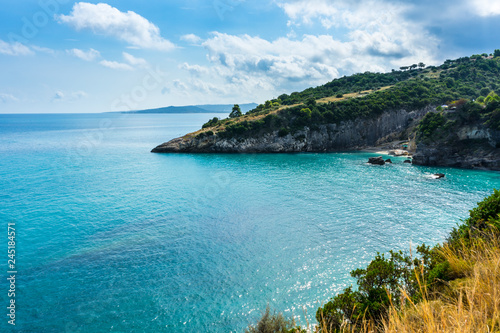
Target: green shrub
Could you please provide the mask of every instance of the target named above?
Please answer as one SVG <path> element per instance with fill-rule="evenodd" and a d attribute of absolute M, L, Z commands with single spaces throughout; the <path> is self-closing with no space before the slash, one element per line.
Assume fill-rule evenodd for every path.
<path fill-rule="evenodd" d="M 481 237 L 485 230 L 490 227 L 500 230 L 500 191 L 495 189 L 494 188 L 494 193 L 482 201 L 478 203 L 477 207 L 471 210 L 469 218 L 465 220 L 463 224 L 453 229 L 448 238 L 447 241 L 452 246 L 461 242 L 462 241 L 468 241 L 470 238 Z"/>
<path fill-rule="evenodd" d="M 281 137 L 287 136 L 290 132 L 289 129 L 282 127 L 278 132 L 278 136 Z"/>
<path fill-rule="evenodd" d="M 217 125 L 219 122 L 219 118 L 215 117 L 213 118 L 206 123 L 202 125 L 202 128 L 212 127 Z"/>
<path fill-rule="evenodd" d="M 427 246 L 422 245 L 417 247 L 417 258 L 413 257 L 401 251 L 389 251 L 388 257 L 378 252 L 376 256 L 365 269 L 358 269 L 351 271 L 351 276 L 357 279 L 358 290 L 353 290 L 352 286 L 348 287 L 341 293 L 333 298 L 322 307 L 317 310 L 316 318 L 322 331 L 335 332 L 341 329 L 341 324 L 347 321 L 354 325 L 360 324 L 365 319 L 371 319 L 380 324 L 387 312 L 388 307 L 392 304 L 398 306 L 402 296 L 400 289 L 404 289 L 408 296 L 415 302 L 422 298 L 419 281 L 428 280 L 429 272 L 435 270 L 436 266 L 444 260 L 434 250 Z M 417 275 L 423 274 L 424 279 L 418 279 Z M 443 275 L 435 271 L 436 278 Z M 429 284 L 435 282 L 431 279 Z"/>
<path fill-rule="evenodd" d="M 295 332 L 294 328 L 295 324 L 292 319 L 285 318 L 283 314 L 274 312 L 272 314 L 268 304 L 264 313 L 259 321 L 256 325 L 251 325 L 243 332 L 248 333 L 288 333 Z"/>
<path fill-rule="evenodd" d="M 442 113 L 436 113 L 430 112 L 423 118 L 418 127 L 419 137 L 424 140 L 427 139 L 431 139 L 434 133 L 439 127 L 445 123 L 445 121 Z"/>

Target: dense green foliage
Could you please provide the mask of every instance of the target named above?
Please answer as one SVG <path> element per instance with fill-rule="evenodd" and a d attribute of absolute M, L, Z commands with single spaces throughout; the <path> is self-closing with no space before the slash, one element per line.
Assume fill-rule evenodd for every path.
<path fill-rule="evenodd" d="M 477 207 L 470 211 L 470 217 L 464 221 L 465 222 L 453 230 L 447 240 L 449 244 L 457 244 L 463 241 L 468 241 L 472 237 L 481 237 L 487 228 L 492 227 L 500 230 L 500 191 L 494 190 L 493 194 L 478 204 Z"/>
<path fill-rule="evenodd" d="M 428 113 L 422 120 L 419 125 L 418 129 L 420 133 L 422 139 L 430 139 L 434 133 L 438 128 L 444 124 L 445 120 L 442 112 L 438 113 Z"/>
<path fill-rule="evenodd" d="M 219 120 L 219 118 L 215 117 L 213 118 L 207 122 L 208 123 L 203 124 L 202 128 L 205 128 L 215 126 L 218 124 Z"/>
<path fill-rule="evenodd" d="M 468 107 L 469 116 L 482 118 L 484 124 L 493 128 L 500 129 L 500 111 L 493 98 L 488 93 L 500 90 L 500 58 L 488 59 L 479 55 L 455 60 L 447 60 L 442 66 L 406 70 L 387 73 L 363 73 L 337 79 L 324 85 L 288 95 L 284 94 L 259 106 L 242 116 L 216 122 L 212 119 L 204 127 L 225 125 L 219 134 L 226 137 L 241 136 L 252 136 L 279 130 L 282 136 L 287 131 L 292 134 L 306 126 L 313 128 L 323 124 L 338 123 L 359 118 L 375 117 L 383 112 L 401 109 L 414 110 L 429 106 L 437 106 L 459 100 L 474 100 L 483 97 L 482 101 L 485 111 Z M 319 98 L 339 96 L 369 90 L 373 92 L 333 102 L 315 103 Z M 422 127 L 424 137 L 428 137 L 436 128 Z M 438 119 L 428 119 L 430 125 L 435 126 Z M 294 104 L 301 105 L 285 108 L 281 106 Z M 254 119 L 248 116 L 266 116 Z M 388 89 L 378 89 L 384 87 Z"/>
<path fill-rule="evenodd" d="M 295 92 L 289 95 L 285 94 L 280 95 L 278 98 L 284 106 L 306 102 L 305 101 L 310 98 L 318 99 L 332 96 L 342 96 L 349 93 L 370 90 L 374 90 L 401 82 L 419 74 L 418 71 L 413 71 L 409 72 L 403 71 L 395 71 L 390 73 L 375 73 L 367 72 L 343 77 L 332 81 L 324 85 L 313 88 L 309 88 L 301 92 Z"/>
<path fill-rule="evenodd" d="M 417 131 L 418 137 L 420 142 L 429 143 L 436 141 L 449 142 L 451 143 L 457 140 L 456 132 L 460 127 L 468 125 L 482 125 L 490 128 L 494 130 L 500 130 L 500 98 L 495 92 L 486 92 L 488 96 L 481 96 L 474 101 L 470 101 L 462 99 L 450 103 L 451 110 L 443 110 L 438 106 L 439 113 L 429 113 L 423 118 L 418 127 Z"/>
<path fill-rule="evenodd" d="M 257 324 L 253 326 L 249 326 L 245 331 L 245 333 L 295 333 L 295 332 L 299 333 L 306 332 L 298 328 L 294 328 L 295 325 L 293 320 L 284 317 L 283 313 L 277 313 L 275 312 L 271 314 L 269 306 L 267 306 L 265 311 L 261 318 Z"/>
<path fill-rule="evenodd" d="M 365 269 L 358 269 L 351 272 L 351 276 L 357 279 L 358 289 L 354 290 L 352 286 L 347 288 L 317 310 L 316 317 L 321 330 L 331 332 L 340 331 L 342 325 L 346 320 L 355 326 L 365 319 L 371 319 L 378 323 L 386 316 L 388 307 L 393 305 L 397 308 L 401 308 L 401 293 L 403 289 L 407 296 L 415 303 L 422 299 L 422 293 L 443 288 L 446 282 L 462 276 L 454 276 L 450 269 L 450 265 L 443 256 L 439 245 L 433 248 L 424 245 L 417 247 L 417 256 L 414 258 L 400 251 L 396 252 L 390 251 L 388 257 L 378 254 Z M 467 242 L 470 237 L 484 237 L 486 229 L 490 226 L 500 231 L 500 191 L 494 190 L 493 194 L 482 201 L 470 213 L 470 217 L 460 226 L 453 230 L 448 240 L 449 245 Z"/>

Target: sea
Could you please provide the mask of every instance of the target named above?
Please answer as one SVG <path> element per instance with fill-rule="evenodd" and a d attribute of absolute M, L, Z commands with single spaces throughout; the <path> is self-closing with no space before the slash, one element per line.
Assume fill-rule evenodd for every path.
<path fill-rule="evenodd" d="M 0 114 L 0 236 L 0 332 L 241 332 L 259 319 L 267 306 L 290 317 L 303 326 L 314 325 L 316 309 L 355 281 L 350 276 L 350 271 L 364 266 L 378 253 L 393 249 L 409 251 L 422 243 L 433 245 L 445 240 L 450 230 L 468 216 L 468 211 L 500 185 L 500 172 L 417 166 L 403 163 L 404 157 L 391 157 L 394 163 L 381 166 L 367 164 L 368 158 L 377 154 L 358 152 L 276 154 L 154 154 L 149 151 L 159 144 L 197 129 L 209 119 L 222 114 L 135 114 L 103 113 L 99 114 Z M 446 178 L 434 179 L 433 173 L 444 173 Z M 13 299 L 15 326 L 11 321 Z"/>

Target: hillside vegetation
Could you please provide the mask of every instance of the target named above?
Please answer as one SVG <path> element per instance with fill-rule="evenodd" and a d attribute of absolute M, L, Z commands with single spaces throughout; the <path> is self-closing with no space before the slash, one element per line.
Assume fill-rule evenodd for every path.
<path fill-rule="evenodd" d="M 317 310 L 316 317 L 318 324 L 313 331 L 325 333 L 342 332 L 383 332 L 392 333 L 421 332 L 425 333 L 446 332 L 500 332 L 500 191 L 494 190 L 493 194 L 482 201 L 470 212 L 470 216 L 459 226 L 452 230 L 446 242 L 432 248 L 423 244 L 417 247 L 417 252 L 413 254 L 400 251 L 391 251 L 387 255 L 378 254 L 366 268 L 353 270 L 351 274 L 357 281 L 357 287 L 350 286 Z M 248 332 L 305 332 L 304 328 L 294 326 L 293 322 L 278 314 L 271 315 L 268 309 L 257 325 L 249 327 Z"/>
<path fill-rule="evenodd" d="M 402 109 L 413 110 L 432 105 L 436 107 L 445 104 L 452 104 L 458 101 L 472 102 L 474 100 L 480 101 L 476 106 L 468 105 L 466 111 L 472 118 L 482 121 L 487 126 L 498 127 L 500 110 L 498 104 L 490 104 L 485 108 L 485 100 L 491 92 L 498 93 L 500 89 L 500 57 L 490 59 L 480 55 L 447 61 L 440 66 L 423 67 L 405 70 L 394 70 L 389 73 L 373 73 L 367 72 L 333 80 L 327 84 L 288 95 L 284 94 L 261 105 L 241 116 L 222 120 L 214 118 L 205 124 L 202 130 L 188 135 L 189 137 L 216 135 L 223 138 L 256 136 L 276 131 L 282 136 L 301 130 L 306 126 L 313 129 L 322 124 L 337 124 L 341 122 L 361 118 L 375 117 L 385 112 Z"/>

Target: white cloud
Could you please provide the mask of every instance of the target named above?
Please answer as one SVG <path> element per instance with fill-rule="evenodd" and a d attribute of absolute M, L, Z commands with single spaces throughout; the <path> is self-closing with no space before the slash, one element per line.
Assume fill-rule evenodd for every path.
<path fill-rule="evenodd" d="M 391 2 L 387 0 L 302 0 L 290 1 L 280 0 L 279 6 L 287 16 L 290 30 L 286 37 L 268 40 L 256 36 L 244 35 L 231 35 L 226 33 L 214 32 L 211 37 L 201 43 L 205 48 L 211 65 L 207 67 L 196 64 L 183 63 L 178 67 L 189 72 L 191 76 L 185 79 L 174 81 L 170 92 L 182 94 L 189 93 L 229 99 L 236 95 L 239 100 L 257 101 L 277 96 L 281 93 L 304 89 L 308 87 L 325 83 L 339 76 L 368 71 L 377 72 L 385 72 L 401 66 L 421 62 L 428 64 L 438 64 L 439 41 L 424 29 L 422 23 L 407 19 L 419 8 L 408 2 Z M 307 25 L 308 31 L 320 29 L 324 34 L 297 36 L 302 27 Z M 343 33 L 341 38 L 333 34 L 339 31 Z"/>
<path fill-rule="evenodd" d="M 178 79 L 177 79 L 173 81 L 173 86 L 183 93 L 187 92 L 189 89 L 187 85 L 185 83 Z"/>
<path fill-rule="evenodd" d="M 204 74 L 208 74 L 209 73 L 209 69 L 206 67 L 198 65 L 189 65 L 188 63 L 184 63 L 178 66 L 178 67 L 187 71 L 191 74 L 197 76 Z"/>
<path fill-rule="evenodd" d="M 348 31 L 343 40 L 339 40 L 328 34 L 318 35 L 307 35 L 297 38 L 293 34 L 273 40 L 267 40 L 256 36 L 244 35 L 239 36 L 216 32 L 201 44 L 206 48 L 211 66 L 207 67 L 185 63 L 178 67 L 192 73 L 192 77 L 175 83 L 172 91 L 186 91 L 218 94 L 222 97 L 230 94 L 247 96 L 249 100 L 267 98 L 295 90 L 301 90 L 311 86 L 323 84 L 339 76 L 368 71 L 383 72 L 405 65 L 421 62 L 428 64 L 437 63 L 436 56 L 439 42 L 415 23 L 404 19 L 406 7 L 362 0 L 349 7 L 328 10 L 325 6 L 326 2 L 318 1 L 321 6 L 315 7 L 312 1 L 310 10 L 301 12 L 307 16 L 304 20 L 299 9 L 289 10 L 290 19 L 305 25 L 309 20 L 320 22 L 325 28 L 331 26 L 335 20 L 335 25 Z M 321 17 L 325 20 L 316 20 L 325 13 L 335 13 L 335 18 Z M 306 1 L 298 1 L 295 8 L 306 8 Z M 369 3 L 372 7 L 362 8 Z"/>
<path fill-rule="evenodd" d="M 49 48 L 43 47 L 32 45 L 31 44 L 31 49 L 37 52 L 40 52 L 53 55 L 56 53 L 54 50 Z"/>
<path fill-rule="evenodd" d="M 295 41 L 285 38 L 280 38 L 272 42 L 260 38 L 247 35 L 237 36 L 219 33 L 214 33 L 214 37 L 203 43 L 209 53 L 209 59 L 213 62 L 226 67 L 234 71 L 241 71 L 251 73 L 261 73 L 273 77 L 277 80 L 284 79 L 290 79 L 295 80 L 332 78 L 337 76 L 338 72 L 334 67 L 327 64 L 326 57 L 330 57 L 338 53 L 335 46 L 339 44 L 329 36 L 315 36 L 307 35 L 300 41 Z"/>
<path fill-rule="evenodd" d="M 0 54 L 4 54 L 13 56 L 22 55 L 31 55 L 35 53 L 28 47 L 18 42 L 9 43 L 2 40 L 0 40 Z"/>
<path fill-rule="evenodd" d="M 494 16 L 500 15 L 500 1 L 496 0 L 469 0 L 470 4 L 474 10 L 478 15 L 483 17 Z"/>
<path fill-rule="evenodd" d="M 321 23 L 324 28 L 329 29 L 333 27 L 347 30 L 347 40 L 343 41 L 341 47 L 348 51 L 349 57 L 356 58 L 357 62 L 364 62 L 363 66 L 368 65 L 371 57 L 378 57 L 377 63 L 386 71 L 388 66 L 402 64 L 409 62 L 421 61 L 429 63 L 436 62 L 433 55 L 437 53 L 439 41 L 428 33 L 427 33 L 421 24 L 407 19 L 406 15 L 411 11 L 416 9 L 414 5 L 393 2 L 381 0 L 366 0 L 352 1 L 340 0 L 336 1 L 318 0 L 300 0 L 278 4 L 289 18 L 292 25 Z"/>
<path fill-rule="evenodd" d="M 216 32 L 213 36 L 202 44 L 207 50 L 212 66 L 208 67 L 193 64 L 183 63 L 178 67 L 189 72 L 193 76 L 183 80 L 174 80 L 171 92 L 183 95 L 189 94 L 195 97 L 216 98 L 230 101 L 234 99 L 252 101 L 271 98 L 289 90 L 291 86 L 302 89 L 312 85 L 324 83 L 340 75 L 338 70 L 329 59 L 336 57 L 340 53 L 334 48 L 341 43 L 334 41 L 331 36 L 305 36 L 301 41 L 296 41 L 285 38 L 280 38 L 274 41 L 268 41 L 261 38 L 247 35 L 239 36 L 230 35 Z"/>
<path fill-rule="evenodd" d="M 135 57 L 128 53 L 124 52 L 123 51 L 123 56 L 126 62 L 133 66 L 142 68 L 146 68 L 149 66 L 148 62 L 144 59 Z"/>
<path fill-rule="evenodd" d="M 0 102 L 5 103 L 11 102 L 15 102 L 20 101 L 14 95 L 5 93 L 0 93 Z"/>
<path fill-rule="evenodd" d="M 130 44 L 132 46 L 137 48 L 152 49 L 167 51 L 171 50 L 175 47 L 173 43 L 161 37 L 159 28 L 145 18 L 132 11 L 122 12 L 116 8 L 104 3 L 94 4 L 83 2 L 75 3 L 70 14 L 71 15 L 58 15 L 59 21 L 68 24 L 77 30 L 89 29 L 95 33 L 115 37 Z"/>
<path fill-rule="evenodd" d="M 52 101 L 57 101 L 55 102 L 62 101 L 64 99 L 65 95 L 62 91 L 56 91 L 53 96 L 52 99 Z"/>
<path fill-rule="evenodd" d="M 73 48 L 75 49 L 68 50 L 66 51 L 70 54 L 83 60 L 88 61 L 93 61 L 98 58 L 100 57 L 100 52 L 92 48 L 87 51 L 84 51 L 79 49 Z"/>
<path fill-rule="evenodd" d="M 112 69 L 125 70 L 133 70 L 133 67 L 125 63 L 121 63 L 116 61 L 114 61 L 103 60 L 98 63 L 102 65 L 102 66 L 107 67 Z"/>
<path fill-rule="evenodd" d="M 180 37 L 180 39 L 189 43 L 192 44 L 196 45 L 200 43 L 202 40 L 199 36 L 192 34 L 188 34 Z"/>
<path fill-rule="evenodd" d="M 328 28 L 334 26 L 336 21 L 335 18 L 339 11 L 333 6 L 325 0 L 314 1 L 316 0 L 308 1 L 301 1 L 285 3 L 279 3 L 278 6 L 282 8 L 290 19 L 288 25 L 299 24 L 298 20 L 307 25 L 314 23 L 318 17 L 324 27 Z"/>
<path fill-rule="evenodd" d="M 57 90 L 52 97 L 52 102 L 75 102 L 87 97 L 88 97 L 88 94 L 84 91 L 78 91 L 67 93 L 62 92 L 64 91 Z"/>
<path fill-rule="evenodd" d="M 133 70 L 136 68 L 149 68 L 149 63 L 145 59 L 136 57 L 126 52 L 123 52 L 122 55 L 125 61 L 126 62 L 111 61 L 107 60 L 103 60 L 98 63 L 101 65 L 112 69 L 123 70 Z"/>
<path fill-rule="evenodd" d="M 88 94 L 84 91 L 76 91 L 71 93 L 71 99 L 74 100 L 79 100 L 88 97 Z"/>

